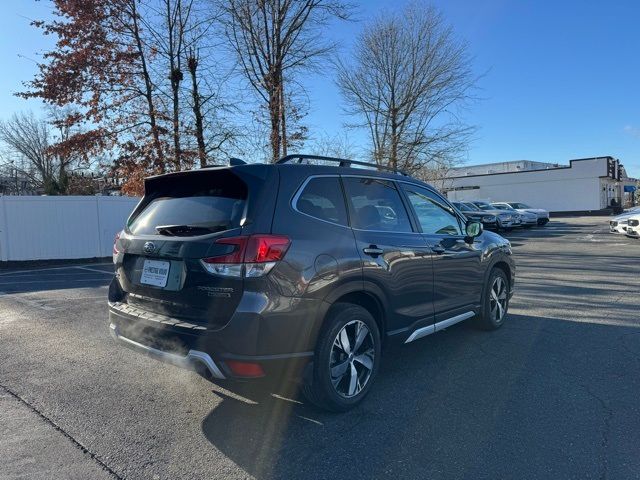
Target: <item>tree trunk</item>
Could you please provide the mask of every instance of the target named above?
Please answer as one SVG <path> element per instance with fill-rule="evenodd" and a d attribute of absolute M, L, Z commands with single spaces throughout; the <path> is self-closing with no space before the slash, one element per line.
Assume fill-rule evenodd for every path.
<path fill-rule="evenodd" d="M 139 29 L 137 8 L 136 4 L 137 0 L 131 0 L 132 14 L 133 32 L 137 50 L 140 57 L 141 66 L 145 87 L 144 95 L 148 105 L 148 113 L 150 126 L 153 139 L 154 147 L 156 151 L 156 159 L 155 164 L 160 173 L 165 173 L 165 163 L 163 150 L 159 135 L 159 131 L 156 118 L 157 116 L 153 101 L 153 89 L 147 65 Z"/>
<path fill-rule="evenodd" d="M 286 120 L 286 113 L 285 102 L 284 87 L 282 74 L 280 71 L 279 78 L 279 97 L 281 120 L 281 133 L 282 151 L 282 155 L 285 156 L 287 155 L 287 151 L 288 143 L 287 139 Z"/>
<path fill-rule="evenodd" d="M 170 81 L 172 93 L 172 119 L 173 129 L 174 159 L 176 171 L 180 171 L 182 166 L 182 156 L 180 140 L 179 121 L 179 88 L 182 78 L 182 74 L 180 62 L 180 43 L 183 35 L 181 24 L 178 27 L 178 43 L 177 47 L 174 42 L 174 30 L 176 26 L 173 19 L 170 0 L 165 0 L 167 9 L 168 39 L 168 53 L 170 64 Z M 181 13 L 181 2 L 178 0 L 176 7 Z"/>
<path fill-rule="evenodd" d="M 173 68 L 172 66 L 171 81 L 173 110 L 172 114 L 173 132 L 173 139 L 175 160 L 175 167 L 177 171 L 181 170 L 182 162 L 182 157 L 179 126 L 179 116 L 180 112 L 179 107 L 179 86 L 180 80 L 179 78 L 182 74 L 178 68 Z M 172 59 L 171 63 L 174 63 Z"/>
<path fill-rule="evenodd" d="M 277 89 L 270 89 L 269 102 L 269 110 L 271 126 L 270 142 L 272 149 L 272 162 L 274 163 L 279 159 L 281 147 L 280 138 L 280 122 L 281 118 L 280 111 L 280 95 Z"/>
<path fill-rule="evenodd" d="M 191 76 L 192 86 L 193 110 L 195 121 L 195 133 L 198 149 L 198 156 L 201 169 L 207 166 L 206 149 L 203 130 L 203 118 L 201 108 L 201 100 L 198 88 L 197 77 L 198 58 L 193 51 L 186 62 Z"/>

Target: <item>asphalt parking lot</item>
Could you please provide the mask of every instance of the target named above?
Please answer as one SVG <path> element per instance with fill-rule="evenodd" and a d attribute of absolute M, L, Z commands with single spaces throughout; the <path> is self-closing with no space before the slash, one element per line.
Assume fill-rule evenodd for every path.
<path fill-rule="evenodd" d="M 0 478 L 240 479 L 346 478 L 487 479 L 507 478 L 618 479 L 640 478 L 640 241 L 607 233 L 607 217 L 557 218 L 545 228 L 509 233 L 518 266 L 516 290 L 504 328 L 488 334 L 463 323 L 407 346 L 386 351 L 377 385 L 362 406 L 346 414 L 324 414 L 288 392 L 260 392 L 211 384 L 195 374 L 153 360 L 115 344 L 109 336 L 105 298 L 111 273 L 110 264 L 0 271 Z"/>

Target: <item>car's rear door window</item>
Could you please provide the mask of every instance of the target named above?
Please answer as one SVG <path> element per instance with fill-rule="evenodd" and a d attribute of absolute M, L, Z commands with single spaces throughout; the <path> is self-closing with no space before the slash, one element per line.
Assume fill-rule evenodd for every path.
<path fill-rule="evenodd" d="M 393 182 L 377 178 L 343 177 L 344 184 L 348 201 L 352 227 L 364 230 L 401 232 L 412 232 L 410 220 L 400 195 Z"/>
<path fill-rule="evenodd" d="M 321 220 L 342 225 L 347 225 L 347 212 L 341 185 L 338 177 L 314 177 L 307 182 L 295 203 L 295 208 L 300 212 Z"/>

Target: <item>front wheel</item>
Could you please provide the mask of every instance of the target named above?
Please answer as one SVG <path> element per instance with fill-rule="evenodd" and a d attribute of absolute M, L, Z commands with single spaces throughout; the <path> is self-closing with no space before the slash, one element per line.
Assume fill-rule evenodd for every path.
<path fill-rule="evenodd" d="M 349 410 L 361 402 L 368 393 L 377 374 L 380 362 L 381 344 L 379 329 L 372 315 L 365 309 L 357 304 L 335 304 L 329 312 L 329 316 L 318 341 L 313 367 L 313 375 L 310 383 L 303 386 L 303 393 L 311 402 L 323 409 L 339 412 Z"/>
<path fill-rule="evenodd" d="M 507 276 L 503 270 L 499 268 L 494 268 L 489 276 L 489 280 L 485 289 L 481 313 L 477 316 L 476 321 L 477 326 L 484 330 L 494 330 L 502 326 L 507 312 L 509 301 L 509 284 Z"/>

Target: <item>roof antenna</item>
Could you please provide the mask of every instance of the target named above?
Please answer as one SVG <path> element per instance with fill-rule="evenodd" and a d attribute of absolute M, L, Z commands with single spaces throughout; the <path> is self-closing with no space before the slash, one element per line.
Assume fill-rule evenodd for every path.
<path fill-rule="evenodd" d="M 231 157 L 230 159 L 229 157 L 229 165 L 232 166 L 246 165 L 248 163 L 243 160 L 238 158 Z"/>

